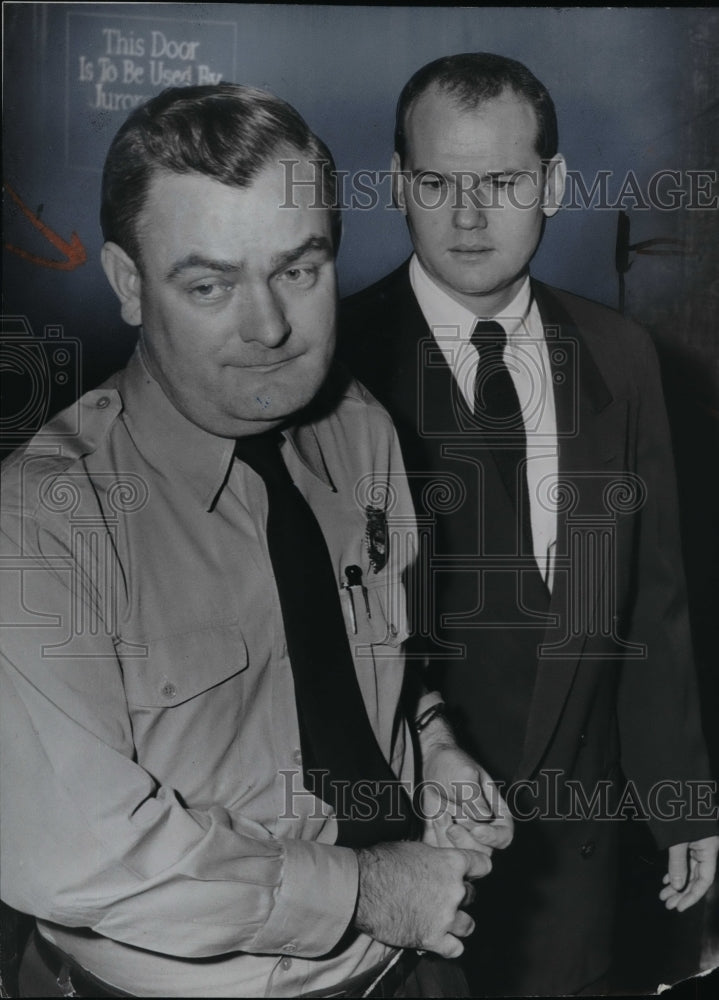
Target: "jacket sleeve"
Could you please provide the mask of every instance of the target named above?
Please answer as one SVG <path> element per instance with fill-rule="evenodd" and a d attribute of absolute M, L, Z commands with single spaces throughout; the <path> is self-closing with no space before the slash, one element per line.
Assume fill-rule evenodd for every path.
<path fill-rule="evenodd" d="M 126 944 L 193 959 L 238 950 L 260 954 L 288 952 L 308 958 L 325 954 L 337 943 L 353 916 L 358 884 L 357 862 L 352 850 L 305 840 L 275 838 L 262 825 L 218 804 L 201 810 L 187 808 L 175 789 L 164 786 L 137 762 L 120 661 L 112 640 L 93 620 L 89 588 L 79 604 L 86 616 L 83 628 L 77 628 L 71 652 L 57 645 L 57 625 L 70 611 L 73 586 L 83 592 L 82 575 L 65 568 L 73 559 L 62 542 L 30 525 L 21 512 L 6 511 L 2 539 L 2 654 L 0 658 L 2 859 L 2 898 L 16 908 L 62 925 L 89 928 Z"/>
<path fill-rule="evenodd" d="M 650 338 L 644 334 L 640 345 L 636 424 L 636 470 L 645 490 L 645 501 L 639 513 L 636 559 L 637 574 L 628 640 L 646 645 L 645 658 L 625 661 L 621 676 L 618 705 L 623 768 L 627 777 L 635 783 L 650 815 L 650 826 L 659 847 L 710 836 L 717 833 L 715 804 L 700 717 L 681 550 L 674 464 L 658 363 Z"/>

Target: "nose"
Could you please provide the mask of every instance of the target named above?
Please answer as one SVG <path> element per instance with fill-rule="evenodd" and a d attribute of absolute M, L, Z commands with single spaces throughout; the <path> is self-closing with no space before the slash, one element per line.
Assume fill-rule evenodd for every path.
<path fill-rule="evenodd" d="M 282 302 L 269 286 L 263 283 L 248 290 L 241 307 L 242 311 L 239 321 L 239 331 L 241 339 L 248 343 L 253 342 L 258 343 L 267 348 L 275 348 L 281 346 L 291 334 L 291 326 L 286 316 Z"/>
<path fill-rule="evenodd" d="M 463 203 L 456 207 L 454 213 L 454 223 L 456 227 L 463 230 L 486 229 L 488 223 L 487 221 L 486 208 L 475 201 L 473 202 L 465 197 Z"/>
<path fill-rule="evenodd" d="M 486 196 L 480 187 L 476 186 L 469 189 L 457 189 L 455 193 L 454 212 L 454 223 L 457 228 L 464 230 L 483 229 L 487 227 L 487 211 Z"/>

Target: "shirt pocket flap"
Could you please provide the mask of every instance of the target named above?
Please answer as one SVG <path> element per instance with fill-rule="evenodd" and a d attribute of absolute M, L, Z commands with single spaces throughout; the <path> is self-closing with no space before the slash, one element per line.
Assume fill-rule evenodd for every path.
<path fill-rule="evenodd" d="M 185 632 L 148 639 L 134 645 L 134 649 L 143 651 L 130 657 L 122 656 L 123 675 L 128 704 L 135 707 L 166 708 L 181 704 L 213 688 L 246 669 L 248 665 L 247 645 L 238 623 L 210 625 Z"/>

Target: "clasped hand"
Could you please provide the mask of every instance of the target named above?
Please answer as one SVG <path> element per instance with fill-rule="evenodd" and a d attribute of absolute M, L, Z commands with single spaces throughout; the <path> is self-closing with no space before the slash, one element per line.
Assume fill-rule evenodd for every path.
<path fill-rule="evenodd" d="M 423 780 L 418 801 L 425 818 L 424 843 L 437 847 L 455 847 L 482 852 L 490 856 L 493 850 L 507 848 L 513 837 L 513 819 L 495 784 L 484 769 L 458 747 L 448 742 L 441 742 L 426 750 L 423 763 Z"/>
<path fill-rule="evenodd" d="M 426 818 L 423 843 L 382 844 L 358 851 L 360 883 L 355 926 L 387 944 L 428 950 L 448 958 L 458 957 L 465 950 L 461 940 L 474 931 L 474 921 L 465 910 L 474 897 L 473 881 L 487 875 L 492 870 L 491 855 L 494 849 L 506 847 L 512 839 L 513 823 L 505 804 L 487 773 L 466 754 L 448 740 L 435 741 L 423 748 L 423 782 L 419 795 L 420 805 Z"/>

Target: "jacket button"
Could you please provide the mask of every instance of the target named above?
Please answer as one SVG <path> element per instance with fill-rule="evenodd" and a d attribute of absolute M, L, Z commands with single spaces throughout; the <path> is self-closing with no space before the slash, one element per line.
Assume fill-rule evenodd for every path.
<path fill-rule="evenodd" d="M 167 681 L 161 688 L 161 692 L 164 697 L 168 699 L 175 699 L 177 692 L 175 685 Z"/>
<path fill-rule="evenodd" d="M 283 957 L 280 962 L 280 967 L 281 965 L 282 970 L 286 971 L 291 969 L 293 963 L 291 958 L 287 957 Z"/>
<path fill-rule="evenodd" d="M 594 854 L 596 847 L 595 841 L 590 840 L 581 845 L 580 850 L 581 857 L 585 859 L 588 859 Z"/>
<path fill-rule="evenodd" d="M 587 742 L 587 738 L 585 733 L 581 733 L 579 736 L 578 740 L 578 744 L 581 748 L 585 746 Z"/>

